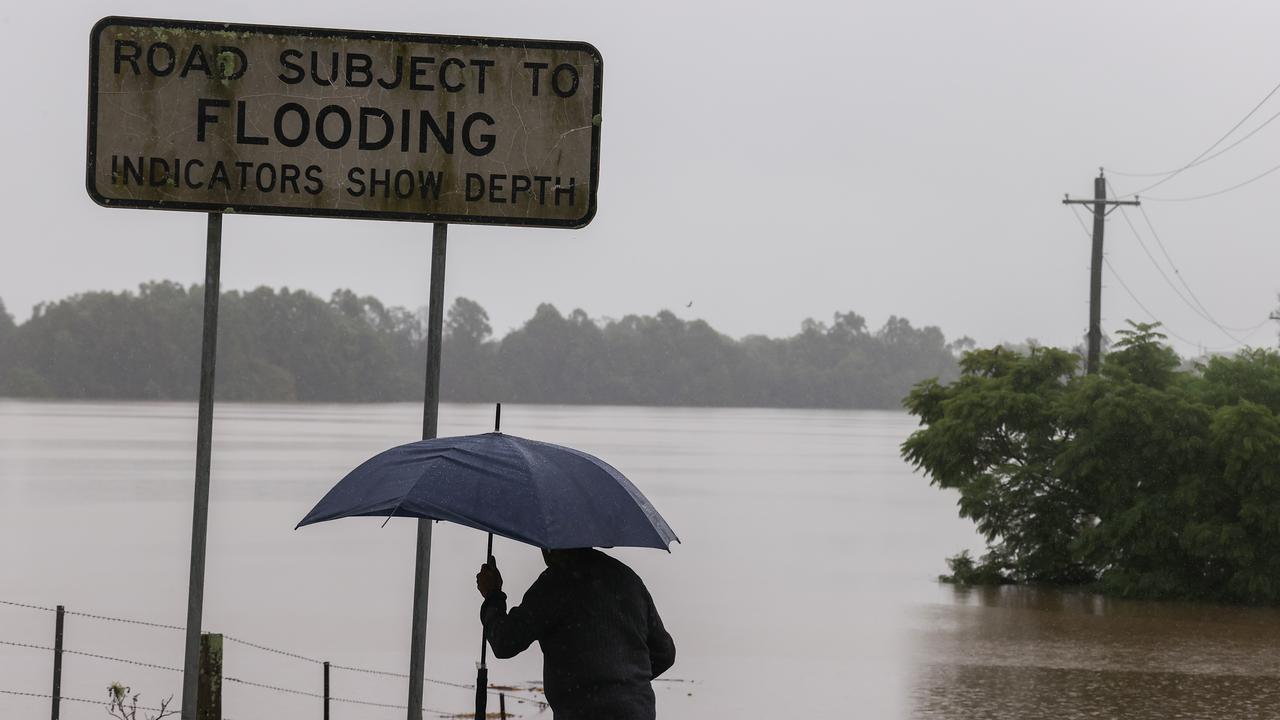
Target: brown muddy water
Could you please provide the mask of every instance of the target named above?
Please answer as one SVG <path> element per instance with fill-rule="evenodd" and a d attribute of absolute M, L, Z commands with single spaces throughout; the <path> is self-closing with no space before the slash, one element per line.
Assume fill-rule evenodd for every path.
<path fill-rule="evenodd" d="M 936 583 L 944 555 L 981 545 L 969 524 L 956 517 L 953 495 L 931 488 L 899 460 L 896 447 L 915 425 L 901 412 L 506 406 L 502 425 L 507 432 L 581 447 L 614 463 L 647 493 L 684 541 L 671 552 L 616 550 L 644 577 L 678 645 L 677 664 L 656 689 L 662 718 L 748 717 L 969 718 L 1280 718 L 1280 610 L 1112 601 L 1091 595 L 1026 589 L 960 590 Z M 413 522 L 351 519 L 293 531 L 293 526 L 331 484 L 370 454 L 416 438 L 421 410 L 411 404 L 338 406 L 225 404 L 216 413 L 205 629 L 306 659 L 228 642 L 223 709 L 230 719 L 321 718 L 320 700 L 322 661 L 395 673 L 406 668 L 413 555 Z M 196 408 L 180 403 L 36 403 L 0 400 L 0 600 L 181 626 L 184 619 Z M 65 628 L 67 649 L 163 666 L 159 669 L 73 654 L 64 661 L 63 695 L 99 701 L 112 680 L 127 683 L 151 706 L 179 688 L 183 637 L 179 631 L 70 615 Z M 483 535 L 439 523 L 433 557 L 427 669 L 432 680 L 464 684 L 473 680 L 479 632 L 474 574 L 485 553 Z M 49 693 L 51 654 L 7 643 L 51 645 L 54 619 L 45 611 L 0 605 L 0 691 Z M 334 669 L 334 696 L 394 706 L 405 702 L 403 678 Z M 537 551 L 499 539 L 495 550 L 510 593 L 517 598 L 542 567 Z M 442 434 L 485 432 L 491 425 L 491 407 L 447 404 L 441 411 Z M 491 681 L 525 687 L 541 675 L 536 647 L 515 660 L 490 662 Z M 0 719 L 48 717 L 48 700 L 0 692 Z M 430 681 L 425 705 L 448 712 L 465 712 L 472 694 L 464 688 Z M 401 718 L 404 710 L 335 702 L 333 720 Z M 61 717 L 73 720 L 107 717 L 99 705 L 67 701 Z M 551 717 L 530 703 L 511 703 L 517 717 Z"/>

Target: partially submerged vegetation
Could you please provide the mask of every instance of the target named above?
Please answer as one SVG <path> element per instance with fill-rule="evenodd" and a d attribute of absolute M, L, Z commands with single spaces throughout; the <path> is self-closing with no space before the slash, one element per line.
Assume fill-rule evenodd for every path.
<path fill-rule="evenodd" d="M 1154 325 L 1132 324 L 1095 376 L 1080 375 L 1075 353 L 1036 346 L 1021 354 L 998 347 L 968 352 L 961 360 L 961 378 L 951 383 L 922 381 L 904 401 L 923 426 L 902 445 L 902 454 L 941 488 L 958 490 L 960 515 L 974 520 L 989 546 L 977 561 L 964 552 L 949 560 L 952 582 L 988 584 L 1010 582 L 1093 586 L 1114 595 L 1263 603 L 1280 602 L 1280 353 L 1256 348 L 1185 367 Z"/>

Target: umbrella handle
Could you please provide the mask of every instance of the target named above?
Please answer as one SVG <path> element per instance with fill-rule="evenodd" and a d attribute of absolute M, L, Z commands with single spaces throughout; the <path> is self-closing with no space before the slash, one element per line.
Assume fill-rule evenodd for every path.
<path fill-rule="evenodd" d="M 475 718 L 485 718 L 487 715 L 487 669 L 483 667 L 477 669 L 477 676 L 475 702 Z"/>
<path fill-rule="evenodd" d="M 487 645 L 484 629 L 482 624 L 482 638 L 481 642 L 480 667 L 481 670 L 486 669 Z M 488 563 L 493 554 L 493 533 L 488 533 L 487 550 L 484 563 Z"/>
<path fill-rule="evenodd" d="M 486 664 L 487 646 L 483 625 L 482 632 L 480 661 L 477 672 L 475 703 L 475 718 L 485 718 L 486 714 L 488 677 Z M 487 544 L 486 563 L 492 558 L 493 546 L 493 534 L 489 532 Z"/>

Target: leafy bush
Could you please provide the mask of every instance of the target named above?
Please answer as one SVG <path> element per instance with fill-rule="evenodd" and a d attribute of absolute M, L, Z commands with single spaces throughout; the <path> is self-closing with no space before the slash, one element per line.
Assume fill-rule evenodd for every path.
<path fill-rule="evenodd" d="M 1095 376 L 1079 375 L 1075 356 L 1060 350 L 1033 347 L 1023 354 L 996 348 L 969 352 L 961 359 L 961 377 L 949 385 L 930 380 L 917 385 L 903 402 L 923 425 L 902 444 L 902 456 L 929 476 L 932 485 L 958 490 L 960 515 L 974 520 L 990 551 L 979 564 L 963 553 L 948 561 L 956 582 L 1018 581 L 1063 584 L 1096 584 L 1105 591 L 1126 596 L 1193 598 L 1258 603 L 1280 602 L 1280 354 L 1269 350 L 1250 350 L 1185 368 L 1154 325 L 1131 324 Z"/>

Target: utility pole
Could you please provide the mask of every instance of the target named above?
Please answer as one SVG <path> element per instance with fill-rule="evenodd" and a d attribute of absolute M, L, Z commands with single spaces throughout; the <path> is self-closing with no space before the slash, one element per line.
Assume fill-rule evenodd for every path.
<path fill-rule="evenodd" d="M 1094 181 L 1094 199 L 1073 199 L 1068 195 L 1063 199 L 1063 204 L 1093 205 L 1093 220 L 1090 292 L 1090 314 L 1088 336 L 1088 348 L 1086 370 L 1088 374 L 1097 373 L 1100 361 L 1101 333 L 1101 300 L 1103 253 L 1104 222 L 1107 215 L 1117 207 L 1123 205 L 1140 205 L 1139 201 L 1136 197 L 1132 200 L 1109 200 L 1106 196 L 1106 181 L 1101 169 L 1098 176 Z"/>

